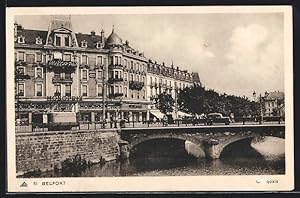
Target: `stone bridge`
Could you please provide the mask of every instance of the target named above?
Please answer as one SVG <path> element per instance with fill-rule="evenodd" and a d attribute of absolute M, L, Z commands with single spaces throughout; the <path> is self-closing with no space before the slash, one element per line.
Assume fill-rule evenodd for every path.
<path fill-rule="evenodd" d="M 129 157 L 130 151 L 138 145 L 146 141 L 154 139 L 169 138 L 187 140 L 199 146 L 204 151 L 207 158 L 215 159 L 219 158 L 224 148 L 229 145 L 237 141 L 249 138 L 257 138 L 258 140 L 267 136 L 272 136 L 281 138 L 285 138 L 285 124 L 265 124 L 263 125 L 249 125 L 209 126 L 178 127 L 167 127 L 145 128 L 122 128 L 121 133 L 121 139 L 124 140 L 120 145 L 121 151 L 121 156 L 125 157 Z"/>

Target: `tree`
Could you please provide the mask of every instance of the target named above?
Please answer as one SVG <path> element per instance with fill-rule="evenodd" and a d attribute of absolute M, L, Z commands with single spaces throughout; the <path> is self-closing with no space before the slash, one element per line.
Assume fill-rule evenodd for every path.
<path fill-rule="evenodd" d="M 257 102 L 249 101 L 248 98 L 235 96 L 234 95 L 220 94 L 215 91 L 211 89 L 206 90 L 204 87 L 197 86 L 199 87 L 191 87 L 181 90 L 178 96 L 178 104 L 180 110 L 189 113 L 198 114 L 216 112 L 222 113 L 224 115 L 229 115 L 232 113 L 237 117 L 250 116 L 248 115 L 255 116 L 259 114 L 259 105 Z"/>
<path fill-rule="evenodd" d="M 156 108 L 160 110 L 160 112 L 164 113 L 165 114 L 169 113 L 173 111 L 174 104 L 175 102 L 171 95 L 166 93 L 162 93 L 160 94 L 154 99 L 154 103 L 156 106 Z"/>

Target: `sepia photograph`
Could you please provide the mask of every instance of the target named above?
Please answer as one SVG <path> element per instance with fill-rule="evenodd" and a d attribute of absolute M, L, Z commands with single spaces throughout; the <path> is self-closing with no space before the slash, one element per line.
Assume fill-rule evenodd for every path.
<path fill-rule="evenodd" d="M 9 190 L 16 192 L 67 191 L 137 191 L 226 190 L 293 190 L 293 142 L 292 21 L 291 8 L 287 6 L 247 7 L 196 7 L 192 7 L 78 8 L 7 8 L 7 65 L 8 159 Z"/>

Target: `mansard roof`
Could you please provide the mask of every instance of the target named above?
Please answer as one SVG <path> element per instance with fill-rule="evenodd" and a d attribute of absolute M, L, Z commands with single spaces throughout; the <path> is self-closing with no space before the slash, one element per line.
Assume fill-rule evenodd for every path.
<path fill-rule="evenodd" d="M 78 45 L 81 46 L 81 42 L 84 41 L 88 42 L 87 43 L 87 48 L 94 49 L 96 49 L 96 43 L 101 42 L 101 36 L 99 35 L 84 34 L 80 33 L 77 33 L 75 34 L 78 42 Z"/>
<path fill-rule="evenodd" d="M 17 36 L 24 36 L 25 38 L 25 44 L 36 44 L 36 39 L 37 37 L 41 37 L 42 41 L 42 44 L 45 45 L 47 36 L 47 31 L 33 30 L 25 29 L 21 29 L 23 30 L 18 30 Z"/>
<path fill-rule="evenodd" d="M 284 92 L 274 91 L 276 92 L 272 92 L 268 94 L 265 98 L 265 100 L 274 100 L 279 99 L 280 100 L 284 100 Z"/>

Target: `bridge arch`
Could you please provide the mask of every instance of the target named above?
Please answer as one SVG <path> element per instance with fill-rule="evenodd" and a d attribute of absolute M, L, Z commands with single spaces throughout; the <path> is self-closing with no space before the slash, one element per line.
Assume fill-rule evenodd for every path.
<path fill-rule="evenodd" d="M 189 141 L 198 146 L 200 150 L 201 148 L 202 150 L 202 141 L 201 141 L 196 138 L 192 136 L 184 135 L 173 136 L 166 134 L 161 134 L 159 135 L 151 135 L 143 137 L 137 138 L 131 142 L 130 142 L 128 146 L 129 156 L 130 156 L 135 149 L 136 148 L 140 145 L 148 141 L 154 140 L 169 139 L 180 140 L 185 141 Z"/>

